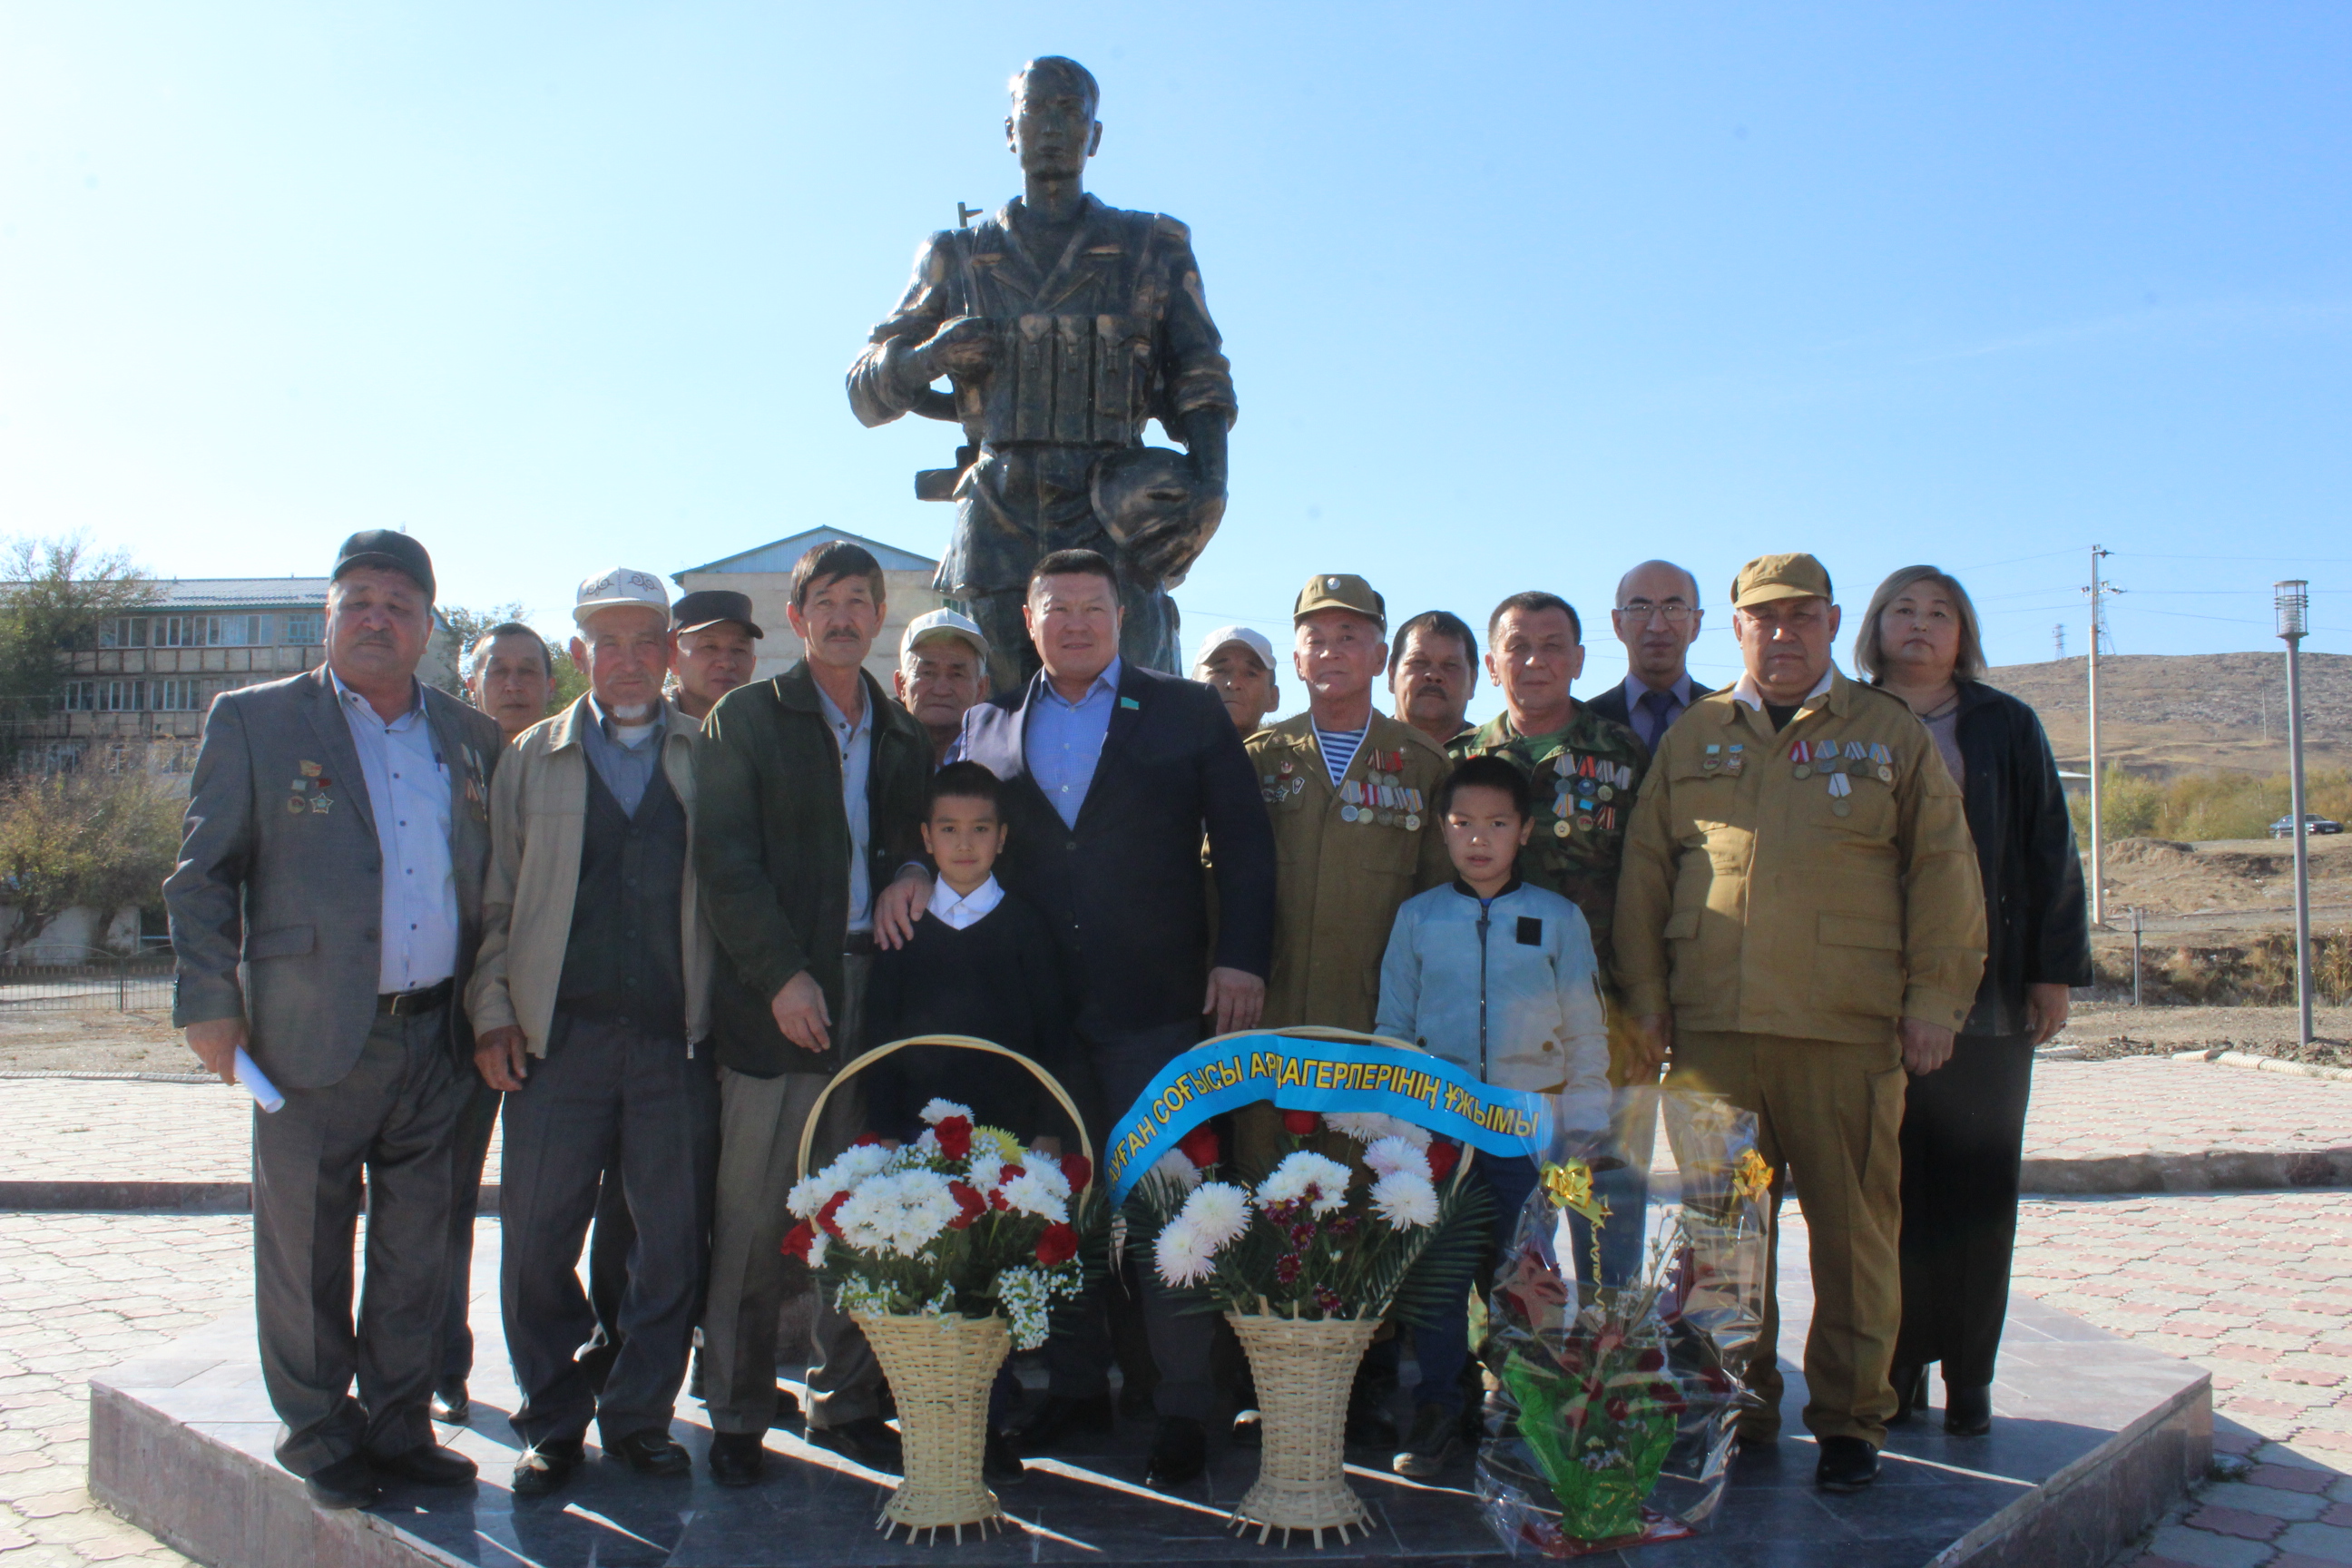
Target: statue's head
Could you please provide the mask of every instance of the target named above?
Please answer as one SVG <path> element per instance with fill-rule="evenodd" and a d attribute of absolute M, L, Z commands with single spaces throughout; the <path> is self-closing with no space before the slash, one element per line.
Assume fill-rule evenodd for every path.
<path fill-rule="evenodd" d="M 1093 75 L 1080 64 L 1066 58 L 1051 56 L 1030 60 L 1011 79 L 1012 111 L 1005 123 L 1008 144 L 1020 159 L 1024 173 L 1074 177 L 1081 173 L 1086 160 L 1098 149 L 1102 128 L 1096 117 L 1100 92 Z"/>

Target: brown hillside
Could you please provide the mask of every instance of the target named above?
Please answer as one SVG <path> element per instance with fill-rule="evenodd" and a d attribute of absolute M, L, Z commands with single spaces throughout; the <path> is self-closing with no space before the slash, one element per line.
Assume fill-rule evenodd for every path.
<path fill-rule="evenodd" d="M 2186 656 L 2105 656 L 2100 661 L 2102 749 L 2107 763 L 2138 772 L 2164 775 L 2205 767 L 2271 774 L 2286 770 L 2284 645 L 2277 651 Z M 1987 679 L 2037 709 L 2063 767 L 2079 770 L 2087 764 L 2085 658 L 2078 658 L 1992 668 Z M 2306 766 L 2312 770 L 2352 768 L 2352 656 L 2306 653 L 2302 658 Z"/>

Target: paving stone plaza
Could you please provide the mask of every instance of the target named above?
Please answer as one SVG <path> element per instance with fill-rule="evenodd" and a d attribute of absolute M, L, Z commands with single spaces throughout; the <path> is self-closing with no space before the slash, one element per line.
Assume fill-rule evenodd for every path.
<path fill-rule="evenodd" d="M 2030 1196 L 2022 1208 L 2015 1286 L 2020 1295 L 2205 1370 L 2213 1379 L 2215 1476 L 2118 1563 L 2236 1568 L 2352 1563 L 2352 1205 L 2344 1188 L 2133 1192 L 2071 1190 L 2147 1172 L 2142 1157 L 2159 1156 L 2158 1180 L 2179 1184 L 2242 1155 L 2352 1156 L 2352 1086 L 2161 1058 L 2085 1063 L 2058 1058 L 2039 1066 L 2028 1157 L 2055 1192 Z M 249 1225 L 243 1214 L 24 1207 L 74 1199 L 74 1183 L 184 1183 L 179 1194 L 243 1182 L 247 1113 L 235 1094 L 199 1084 L 20 1077 L 0 1100 L 0 1193 L 12 1194 L 13 1212 L 0 1213 L 0 1566 L 187 1560 L 94 1503 L 87 1489 L 88 1380 L 247 1308 Z M 1654 1560 L 1706 1560 L 1705 1542 L 1653 1550 Z M 496 1258 L 496 1220 L 487 1218 L 478 1260 Z"/>

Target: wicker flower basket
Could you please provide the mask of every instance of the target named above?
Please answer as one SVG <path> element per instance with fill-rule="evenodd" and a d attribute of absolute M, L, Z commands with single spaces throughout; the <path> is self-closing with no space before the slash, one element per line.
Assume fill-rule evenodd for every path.
<path fill-rule="evenodd" d="M 905 1476 L 886 1504 L 877 1525 L 887 1536 L 901 1525 L 915 1532 L 952 1528 L 959 1543 L 967 1524 L 982 1531 L 1002 1513 L 997 1499 L 982 1481 L 982 1462 L 990 1388 L 1009 1351 L 1010 1336 L 1003 1318 L 856 1313 L 853 1318 L 871 1345 L 897 1399 L 905 1463 Z"/>
<path fill-rule="evenodd" d="M 993 1379 L 1010 1350 L 1011 1335 L 1003 1317 L 967 1318 L 955 1314 L 882 1314 L 857 1312 L 852 1319 L 866 1335 L 890 1385 L 898 1413 L 905 1473 L 876 1523 L 887 1539 L 901 1525 L 910 1533 L 952 1530 L 959 1544 L 968 1525 L 984 1536 L 989 1523 L 1002 1520 L 1002 1507 L 982 1479 L 988 1403 Z M 1081 1149 L 1091 1163 L 1096 1153 L 1076 1105 L 1055 1077 L 1022 1054 L 976 1037 L 940 1035 L 910 1037 L 875 1047 L 846 1065 L 827 1083 L 806 1116 L 796 1166 L 803 1176 L 810 1170 L 825 1103 L 834 1091 L 876 1062 L 910 1045 L 945 1045 L 1007 1058 L 1027 1069 L 1055 1099 L 1078 1130 Z"/>
<path fill-rule="evenodd" d="M 1297 1321 L 1267 1315 L 1225 1313 L 1248 1355 L 1264 1421 L 1260 1475 L 1231 1516 L 1234 1526 L 1244 1532 L 1255 1524 L 1261 1544 L 1278 1528 L 1286 1545 L 1293 1531 L 1310 1531 L 1319 1550 L 1325 1530 L 1336 1530 L 1343 1544 L 1350 1529 L 1370 1535 L 1370 1511 L 1343 1481 L 1344 1426 L 1353 1377 L 1378 1325 L 1378 1321 Z"/>

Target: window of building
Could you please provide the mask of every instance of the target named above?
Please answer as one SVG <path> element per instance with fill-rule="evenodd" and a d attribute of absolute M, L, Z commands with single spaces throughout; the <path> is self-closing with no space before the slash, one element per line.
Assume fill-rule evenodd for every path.
<path fill-rule="evenodd" d="M 66 682 L 63 705 L 68 710 L 102 712 L 147 710 L 149 694 L 147 681 L 134 679 L 87 679 Z"/>
<path fill-rule="evenodd" d="M 177 616 L 158 617 L 153 646 L 164 647 L 240 647 L 260 646 L 267 641 L 268 616 L 243 614 L 228 616 Z"/>
<path fill-rule="evenodd" d="M 145 617 L 119 617 L 101 624 L 99 646 L 106 647 L 142 648 L 148 646 L 149 620 Z"/>
<path fill-rule="evenodd" d="M 323 612 L 289 614 L 285 618 L 283 642 L 290 645 L 308 646 L 323 644 Z"/>
<path fill-rule="evenodd" d="M 154 709 L 164 711 L 204 711 L 207 707 L 216 683 L 191 679 L 167 679 L 154 682 Z"/>

